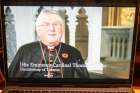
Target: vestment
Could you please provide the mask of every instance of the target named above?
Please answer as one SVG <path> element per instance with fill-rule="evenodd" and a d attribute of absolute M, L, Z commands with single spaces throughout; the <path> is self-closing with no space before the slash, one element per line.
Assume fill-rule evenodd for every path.
<path fill-rule="evenodd" d="M 51 78 L 89 78 L 89 75 L 84 63 L 84 62 L 79 51 L 75 48 L 71 46 L 61 43 L 52 50 L 48 50 L 47 46 L 42 43 L 41 43 L 38 41 L 36 41 L 22 46 L 18 51 L 8 70 L 9 76 L 9 77 L 24 78 L 29 78 L 27 77 L 36 78 L 46 78 L 48 77 L 48 73 L 50 73 L 52 74 Z M 52 56 L 52 60 L 51 58 Z"/>

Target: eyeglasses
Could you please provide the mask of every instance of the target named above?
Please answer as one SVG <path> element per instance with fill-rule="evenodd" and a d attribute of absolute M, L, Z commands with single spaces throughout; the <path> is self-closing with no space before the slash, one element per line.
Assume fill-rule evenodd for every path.
<path fill-rule="evenodd" d="M 59 28 L 63 25 L 60 24 L 60 22 L 57 22 L 53 23 L 44 23 L 37 25 L 37 27 L 44 28 L 49 28 L 54 27 L 55 28 Z"/>

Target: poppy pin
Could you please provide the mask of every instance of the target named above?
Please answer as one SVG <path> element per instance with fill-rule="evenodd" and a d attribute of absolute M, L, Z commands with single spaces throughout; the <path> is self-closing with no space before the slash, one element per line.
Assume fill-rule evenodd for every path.
<path fill-rule="evenodd" d="M 67 59 L 69 57 L 68 53 L 62 53 L 62 58 Z"/>

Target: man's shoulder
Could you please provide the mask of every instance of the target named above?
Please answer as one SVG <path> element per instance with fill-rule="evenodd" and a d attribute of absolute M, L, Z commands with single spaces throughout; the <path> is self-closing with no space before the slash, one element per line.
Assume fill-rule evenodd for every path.
<path fill-rule="evenodd" d="M 35 42 L 28 43 L 21 46 L 21 48 L 28 49 L 33 49 L 39 46 L 39 41 L 35 41 Z"/>
<path fill-rule="evenodd" d="M 63 43 L 61 43 L 63 48 L 64 49 L 70 52 L 79 52 L 79 50 L 73 46 Z"/>

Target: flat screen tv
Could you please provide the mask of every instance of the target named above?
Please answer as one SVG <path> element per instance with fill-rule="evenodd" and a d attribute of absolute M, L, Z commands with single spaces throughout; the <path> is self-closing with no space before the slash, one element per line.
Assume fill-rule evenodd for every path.
<path fill-rule="evenodd" d="M 4 37 L 4 61 L 6 77 L 6 81 L 13 83 L 13 82 L 34 83 L 64 84 L 78 84 L 82 85 L 105 84 L 130 83 L 132 79 L 135 48 L 136 37 L 137 17 L 136 18 L 137 12 L 136 13 L 137 7 L 136 3 L 111 3 L 101 2 L 103 3 L 89 2 L 85 3 L 84 1 L 80 3 L 74 1 L 68 2 L 43 2 L 39 1 L 33 2 L 28 2 L 12 1 L 12 0 L 1 3 L 1 24 Z"/>

